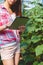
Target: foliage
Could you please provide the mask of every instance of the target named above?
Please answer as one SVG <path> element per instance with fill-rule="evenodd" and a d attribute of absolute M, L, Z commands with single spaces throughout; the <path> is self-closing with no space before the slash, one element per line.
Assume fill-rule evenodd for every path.
<path fill-rule="evenodd" d="M 28 63 L 29 64 L 31 62 L 32 64 L 31 65 L 43 65 L 43 62 L 42 61 L 43 61 L 43 7 L 40 5 L 35 6 L 35 7 L 29 10 L 28 10 L 24 12 L 25 16 L 28 17 L 28 21 L 26 25 L 26 28 L 24 33 L 22 33 L 22 35 L 21 35 L 21 54 L 22 54 L 22 58 L 23 58 L 25 64 L 24 65 L 26 65 Z M 23 65 L 23 64 L 22 65 Z"/>

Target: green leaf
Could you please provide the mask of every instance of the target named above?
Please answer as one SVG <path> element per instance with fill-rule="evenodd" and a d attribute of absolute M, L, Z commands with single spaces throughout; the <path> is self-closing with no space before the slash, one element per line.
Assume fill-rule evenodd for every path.
<path fill-rule="evenodd" d="M 20 47 L 26 49 L 28 45 L 27 44 L 26 42 L 22 42 L 20 46 L 22 46 Z"/>
<path fill-rule="evenodd" d="M 43 21 L 43 19 L 39 18 L 35 19 L 36 22 L 38 22 L 42 23 Z"/>
<path fill-rule="evenodd" d="M 25 57 L 24 55 L 24 59 L 26 63 L 34 60 L 35 59 L 33 55 L 28 55 L 28 53 Z"/>
<path fill-rule="evenodd" d="M 34 43 L 36 43 L 40 41 L 41 39 L 41 35 L 34 35 L 31 37 L 31 41 Z"/>
<path fill-rule="evenodd" d="M 42 30 L 43 32 L 43 27 L 41 28 Z"/>
<path fill-rule="evenodd" d="M 38 65 L 39 63 L 40 62 L 36 61 L 32 64 L 34 65 Z"/>
<path fill-rule="evenodd" d="M 37 31 L 42 30 L 41 27 L 40 28 L 36 28 L 35 31 L 35 32 L 39 32 Z"/>
<path fill-rule="evenodd" d="M 35 27 L 27 27 L 27 30 L 29 33 L 34 31 L 35 29 Z"/>
<path fill-rule="evenodd" d="M 42 45 L 38 45 L 35 49 L 36 56 L 43 54 L 43 43 Z"/>
<path fill-rule="evenodd" d="M 43 62 L 41 62 L 37 65 L 43 65 Z"/>
<path fill-rule="evenodd" d="M 31 45 L 31 39 L 29 39 L 25 41 L 28 45 L 28 46 Z"/>

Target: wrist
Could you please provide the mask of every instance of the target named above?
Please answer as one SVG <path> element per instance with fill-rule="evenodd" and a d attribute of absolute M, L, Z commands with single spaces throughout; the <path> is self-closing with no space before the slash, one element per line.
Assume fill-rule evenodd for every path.
<path fill-rule="evenodd" d="M 4 29 L 7 29 L 9 27 L 5 25 L 4 24 Z"/>

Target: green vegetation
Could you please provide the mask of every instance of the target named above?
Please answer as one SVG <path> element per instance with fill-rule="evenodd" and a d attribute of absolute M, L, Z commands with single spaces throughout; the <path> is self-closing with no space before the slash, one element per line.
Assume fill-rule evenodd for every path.
<path fill-rule="evenodd" d="M 20 60 L 21 64 L 20 65 L 29 65 L 30 64 L 30 65 L 43 65 L 43 6 L 40 4 L 35 6 L 35 7 L 29 10 L 25 11 L 24 14 L 27 17 L 29 18 L 27 24 L 26 24 L 26 28 L 24 33 L 22 33 L 22 35 L 21 35 L 21 55 L 22 55 L 22 60 L 21 61 Z M 21 62 L 22 61 L 22 62 Z M 24 62 L 24 63 L 23 63 Z"/>

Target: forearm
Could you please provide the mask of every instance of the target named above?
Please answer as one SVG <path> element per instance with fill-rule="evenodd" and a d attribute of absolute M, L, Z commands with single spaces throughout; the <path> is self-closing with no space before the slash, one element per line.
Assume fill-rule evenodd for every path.
<path fill-rule="evenodd" d="M 0 31 L 1 31 L 7 28 L 7 26 L 5 25 L 1 26 L 0 27 Z"/>

